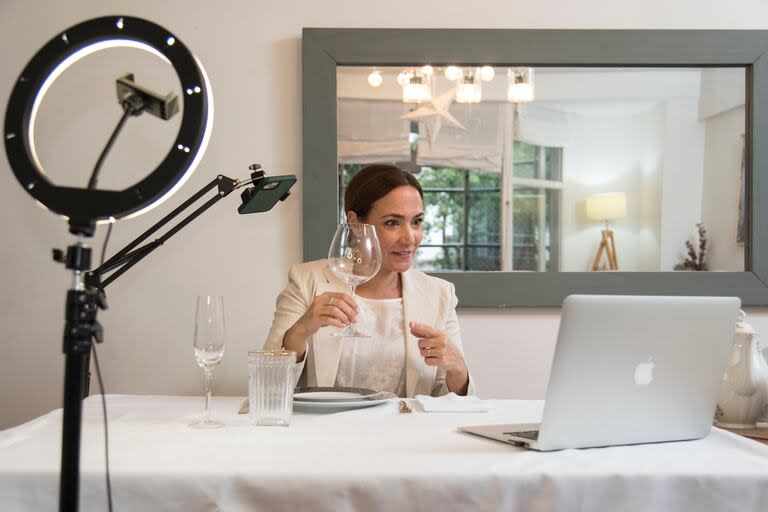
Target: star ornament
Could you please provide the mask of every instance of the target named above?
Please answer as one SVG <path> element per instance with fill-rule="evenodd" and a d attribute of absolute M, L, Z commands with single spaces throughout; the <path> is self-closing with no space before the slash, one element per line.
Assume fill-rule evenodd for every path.
<path fill-rule="evenodd" d="M 430 146 L 434 143 L 444 120 L 449 125 L 461 129 L 466 129 L 448 110 L 455 96 L 456 89 L 455 87 L 440 95 L 431 99 L 412 111 L 402 116 L 401 119 L 406 120 L 415 120 L 421 123 L 425 126 Z"/>

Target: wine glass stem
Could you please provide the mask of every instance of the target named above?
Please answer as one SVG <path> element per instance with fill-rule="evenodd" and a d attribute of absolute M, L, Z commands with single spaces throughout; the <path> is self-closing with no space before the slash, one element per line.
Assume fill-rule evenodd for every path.
<path fill-rule="evenodd" d="M 212 371 L 206 368 L 205 371 L 206 386 L 205 403 L 205 408 L 203 420 L 204 422 L 210 421 L 210 406 L 212 398 Z"/>
<path fill-rule="evenodd" d="M 356 288 L 356 284 L 354 283 L 349 283 L 350 296 L 354 297 Z M 358 321 L 355 321 L 350 324 L 350 328 L 356 328 L 357 322 Z"/>

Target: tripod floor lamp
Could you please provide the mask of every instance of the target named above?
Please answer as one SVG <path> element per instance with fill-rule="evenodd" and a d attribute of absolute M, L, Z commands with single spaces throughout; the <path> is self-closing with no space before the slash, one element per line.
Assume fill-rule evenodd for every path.
<path fill-rule="evenodd" d="M 618 262 L 616 252 L 616 248 L 613 231 L 610 227 L 609 221 L 620 219 L 626 216 L 626 196 L 623 192 L 613 193 L 595 194 L 586 198 L 586 211 L 588 219 L 605 221 L 605 227 L 601 232 L 601 239 L 592 266 L 592 271 L 598 271 L 600 267 L 604 252 L 605 253 L 610 270 L 618 270 Z"/>

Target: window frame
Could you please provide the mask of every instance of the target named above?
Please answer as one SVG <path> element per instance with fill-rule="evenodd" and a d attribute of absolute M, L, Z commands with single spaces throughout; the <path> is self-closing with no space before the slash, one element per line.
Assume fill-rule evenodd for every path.
<path fill-rule="evenodd" d="M 480 172 L 473 169 L 465 168 L 443 167 L 441 168 L 449 168 L 464 174 L 463 188 L 455 190 L 448 190 L 423 187 L 424 194 L 441 192 L 463 194 L 465 199 L 463 207 L 464 213 L 464 222 L 460 229 L 462 235 L 460 244 L 436 244 L 422 243 L 420 247 L 441 248 L 447 247 L 456 248 L 463 253 L 461 260 L 465 268 L 459 269 L 442 269 L 441 272 L 465 272 L 473 270 L 466 270 L 467 256 L 467 251 L 472 248 L 495 247 L 499 247 L 499 258 L 500 262 L 504 243 L 504 234 L 502 230 L 503 194 L 503 186 L 501 178 L 498 188 L 484 190 L 472 189 L 469 185 L 470 172 Z M 467 201 L 470 194 L 481 194 L 484 193 L 498 193 L 500 210 L 499 227 L 500 240 L 499 244 L 478 244 L 469 242 L 470 227 L 468 222 L 469 216 L 469 208 Z"/>

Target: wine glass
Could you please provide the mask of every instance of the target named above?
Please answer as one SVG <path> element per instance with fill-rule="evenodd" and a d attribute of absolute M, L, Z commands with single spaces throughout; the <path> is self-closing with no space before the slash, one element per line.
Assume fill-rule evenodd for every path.
<path fill-rule="evenodd" d="M 346 283 L 350 291 L 350 295 L 354 296 L 355 288 L 375 276 L 381 267 L 382 257 L 379 243 L 374 226 L 361 223 L 343 223 L 338 226 L 329 250 L 329 264 L 332 271 L 338 278 Z M 362 332 L 357 329 L 354 322 L 342 330 L 331 334 L 336 336 L 370 338 L 370 335 Z"/>
<path fill-rule="evenodd" d="M 197 297 L 194 336 L 194 351 L 196 362 L 204 371 L 206 383 L 205 408 L 203 416 L 190 426 L 200 428 L 215 428 L 222 427 L 223 423 L 211 419 L 210 412 L 212 393 L 212 373 L 223 357 L 224 353 L 226 332 L 225 327 L 223 296 L 203 295 Z"/>

